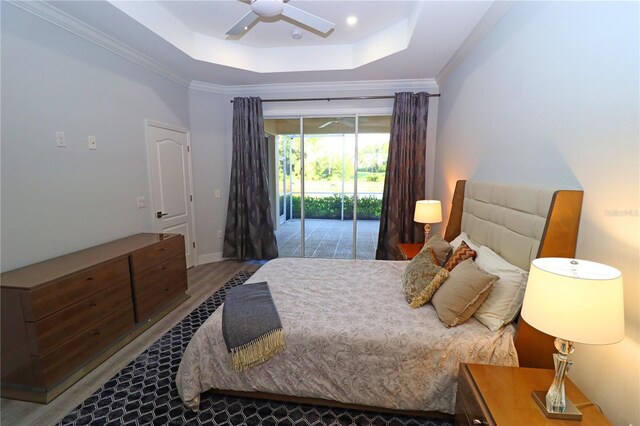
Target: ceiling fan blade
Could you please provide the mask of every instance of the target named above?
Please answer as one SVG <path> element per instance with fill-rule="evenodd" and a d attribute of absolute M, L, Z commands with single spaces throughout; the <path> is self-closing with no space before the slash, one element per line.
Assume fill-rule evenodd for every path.
<path fill-rule="evenodd" d="M 326 33 L 334 28 L 335 24 L 331 22 L 297 8 L 284 3 L 284 7 L 282 15 L 294 20 L 306 26 L 323 33 Z"/>
<path fill-rule="evenodd" d="M 226 35 L 239 35 L 245 32 L 247 27 L 253 24 L 260 17 L 252 11 L 250 11 L 244 16 L 230 29 L 226 33 Z"/>
<path fill-rule="evenodd" d="M 338 122 L 346 126 L 351 128 L 355 128 L 355 123 L 353 122 L 342 119 L 338 121 Z"/>
<path fill-rule="evenodd" d="M 334 120 L 330 121 L 329 121 L 317 127 L 320 129 L 322 129 L 332 124 L 338 122 Z"/>

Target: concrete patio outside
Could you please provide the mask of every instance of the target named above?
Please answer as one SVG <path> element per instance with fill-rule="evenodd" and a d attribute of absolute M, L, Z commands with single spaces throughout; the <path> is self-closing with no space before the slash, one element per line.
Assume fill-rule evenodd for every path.
<path fill-rule="evenodd" d="M 320 258 L 353 259 L 353 220 L 314 219 L 305 219 L 305 257 Z M 292 219 L 279 225 L 276 231 L 276 235 L 280 257 L 302 257 L 301 248 L 301 219 Z M 379 225 L 379 220 L 357 220 L 356 259 L 375 259 L 375 252 L 377 244 Z"/>

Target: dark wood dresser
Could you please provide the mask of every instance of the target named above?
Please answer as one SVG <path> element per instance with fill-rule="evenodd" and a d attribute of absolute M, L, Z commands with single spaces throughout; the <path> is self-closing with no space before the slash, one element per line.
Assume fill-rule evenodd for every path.
<path fill-rule="evenodd" d="M 143 233 L 0 274 L 1 300 L 1 396 L 5 397 L 47 403 L 137 336 L 167 313 L 188 298 L 184 239 L 183 235 Z"/>

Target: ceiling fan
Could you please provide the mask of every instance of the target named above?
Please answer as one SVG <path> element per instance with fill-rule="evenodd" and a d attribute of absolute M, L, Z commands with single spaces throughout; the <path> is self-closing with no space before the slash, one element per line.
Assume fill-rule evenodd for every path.
<path fill-rule="evenodd" d="M 353 122 L 346 120 L 342 118 L 339 118 L 335 120 L 331 120 L 317 127 L 320 129 L 322 129 L 331 125 L 336 124 L 340 124 L 344 125 L 348 127 L 355 128 L 355 124 Z"/>
<path fill-rule="evenodd" d="M 232 36 L 239 35 L 248 30 L 251 25 L 261 17 L 273 17 L 281 15 L 322 33 L 327 33 L 336 25 L 331 22 L 297 8 L 289 5 L 282 0 L 251 0 L 251 11 L 245 15 L 230 29 L 225 33 Z"/>
<path fill-rule="evenodd" d="M 335 120 L 330 120 L 317 127 L 320 129 L 327 127 L 334 124 L 340 124 L 344 125 L 348 127 L 355 128 L 355 125 L 352 117 L 351 121 L 340 117 Z M 368 128 L 375 127 L 385 127 L 383 128 L 389 127 L 389 124 L 383 121 L 376 120 L 370 121 L 372 120 L 366 120 L 364 126 L 365 124 Z"/>

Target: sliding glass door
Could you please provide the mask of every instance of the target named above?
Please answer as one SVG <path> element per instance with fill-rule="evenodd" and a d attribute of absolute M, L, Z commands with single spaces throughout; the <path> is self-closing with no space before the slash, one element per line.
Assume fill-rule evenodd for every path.
<path fill-rule="evenodd" d="M 278 180 L 272 199 L 278 200 L 275 208 L 279 218 L 276 231 L 281 257 L 310 257 L 352 259 L 374 259 L 388 149 L 390 122 L 390 116 L 352 116 L 304 117 L 265 120 L 265 131 L 275 145 L 277 173 L 273 173 Z"/>
<path fill-rule="evenodd" d="M 303 118 L 304 164 L 304 213 L 305 257 L 339 258 L 350 259 L 354 257 L 354 248 L 353 195 L 355 191 L 354 161 L 355 157 L 356 117 Z"/>
<path fill-rule="evenodd" d="M 303 257 L 301 234 L 302 223 L 301 218 L 302 170 L 301 151 L 300 118 L 292 119 L 265 120 L 265 131 L 268 135 L 267 139 L 274 141 L 277 158 L 276 165 L 278 167 L 276 193 L 270 198 L 278 200 L 276 207 L 276 214 L 278 221 L 274 223 L 281 257 Z"/>
<path fill-rule="evenodd" d="M 358 139 L 356 155 L 357 173 L 356 183 L 357 187 L 356 196 L 357 203 L 356 222 L 357 233 L 356 244 L 356 259 L 375 259 L 375 250 L 377 245 L 383 193 L 389 145 L 391 121 L 391 116 L 358 116 Z"/>

